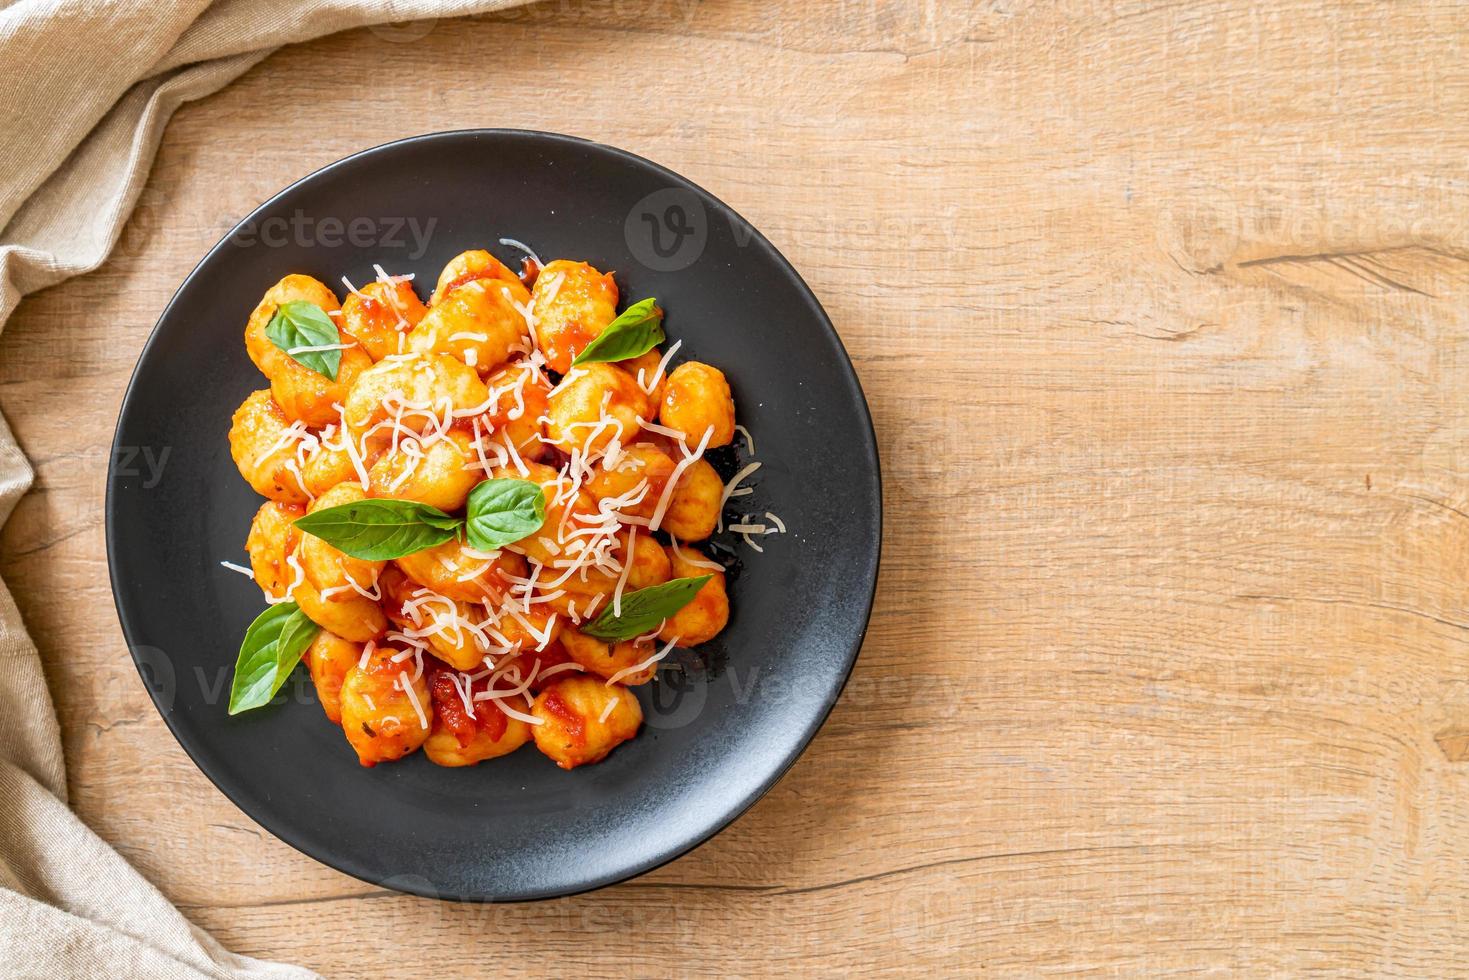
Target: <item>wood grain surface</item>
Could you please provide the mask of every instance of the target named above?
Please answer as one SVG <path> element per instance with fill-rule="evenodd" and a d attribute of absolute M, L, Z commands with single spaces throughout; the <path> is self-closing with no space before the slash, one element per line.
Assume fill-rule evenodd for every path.
<path fill-rule="evenodd" d="M 941 3 L 930 0 L 554 0 L 497 16 L 339 35 L 279 52 L 228 89 L 177 114 L 119 252 L 102 270 L 29 298 L 0 337 L 0 404 L 39 475 L 4 531 L 1 568 L 40 647 L 63 722 L 72 797 L 79 814 L 201 925 L 239 952 L 300 962 L 334 976 L 1186 973 L 1448 975 L 1469 969 L 1462 919 L 1469 896 L 1469 526 L 1469 88 L 1465 7 L 1447 3 Z M 521 906 L 462 907 L 397 896 L 326 869 L 264 833 L 207 782 L 172 739 L 139 684 L 113 615 L 102 539 L 105 469 L 116 411 L 138 351 L 175 285 L 229 225 L 284 184 L 359 148 L 423 131 L 485 125 L 560 130 L 623 146 L 676 169 L 733 205 L 792 259 L 832 315 L 866 388 L 883 452 L 888 535 L 873 627 L 849 689 L 807 754 L 765 800 L 708 845 L 642 879 L 581 897 Z"/>

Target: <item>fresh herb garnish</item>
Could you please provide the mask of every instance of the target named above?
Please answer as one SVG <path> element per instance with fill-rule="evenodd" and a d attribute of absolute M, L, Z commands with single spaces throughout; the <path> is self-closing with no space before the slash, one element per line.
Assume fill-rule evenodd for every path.
<path fill-rule="evenodd" d="M 469 494 L 467 506 L 466 536 L 471 546 L 486 552 L 520 540 L 540 529 L 545 521 L 545 498 L 542 487 L 528 480 L 503 478 L 483 480 Z"/>
<path fill-rule="evenodd" d="M 319 631 L 319 627 L 293 602 L 273 605 L 260 614 L 247 629 L 239 651 L 232 681 L 228 711 L 232 715 L 265 705 L 274 697 Z"/>
<path fill-rule="evenodd" d="M 664 341 L 665 337 L 661 324 L 663 313 L 655 304 L 655 298 L 648 298 L 633 304 L 614 320 L 571 361 L 573 366 L 591 363 L 620 361 L 640 356 Z"/>
<path fill-rule="evenodd" d="M 356 558 L 371 561 L 383 561 L 405 556 L 444 543 L 454 537 L 464 522 L 438 509 L 415 501 L 394 499 L 372 498 L 318 510 L 297 519 L 294 523 L 297 528 L 321 539 L 346 554 Z"/>
<path fill-rule="evenodd" d="M 336 348 L 322 350 L 302 349 L 341 344 L 341 338 L 337 327 L 321 308 L 307 301 L 290 301 L 280 305 L 265 329 L 265 336 L 276 346 L 305 367 L 336 381 L 341 361 L 341 350 Z"/>
<path fill-rule="evenodd" d="M 626 640 L 652 630 L 692 601 L 700 589 L 713 576 L 707 575 L 674 579 L 667 582 L 635 591 L 623 596 L 620 603 L 621 615 L 614 615 L 610 602 L 593 622 L 579 629 L 581 633 L 599 639 L 614 641 Z"/>

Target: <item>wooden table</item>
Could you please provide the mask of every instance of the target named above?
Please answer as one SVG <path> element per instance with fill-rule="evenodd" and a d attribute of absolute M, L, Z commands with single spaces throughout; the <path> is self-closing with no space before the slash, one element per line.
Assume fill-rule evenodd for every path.
<path fill-rule="evenodd" d="M 404 31 L 358 31 L 281 51 L 223 93 L 178 112 L 118 254 L 101 270 L 28 299 L 0 338 L 0 404 L 40 475 L 3 533 L 3 572 L 41 649 L 64 726 L 73 800 L 83 818 L 232 950 L 307 964 L 330 974 L 758 975 L 799 972 L 1293 972 L 1322 967 L 1439 976 L 1465 967 L 1469 821 L 1469 125 L 1465 10 L 1450 3 L 1010 3 L 556 0 L 542 7 Z M 112 612 L 103 548 L 104 471 L 116 410 L 137 353 L 173 287 L 231 223 L 286 182 L 359 148 L 421 131 L 476 126 L 558 129 L 623 146 L 679 170 L 741 211 L 801 269 L 837 324 L 867 390 L 883 452 L 888 533 L 874 625 L 847 693 L 800 764 L 750 813 L 702 849 L 644 878 L 583 897 L 515 907 L 460 907 L 401 897 L 330 871 L 263 833 L 209 784 L 172 740 L 137 680 Z"/>

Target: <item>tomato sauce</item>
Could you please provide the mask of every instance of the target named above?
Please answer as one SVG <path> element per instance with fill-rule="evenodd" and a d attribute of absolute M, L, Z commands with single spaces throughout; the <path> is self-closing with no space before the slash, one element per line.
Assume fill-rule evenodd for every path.
<path fill-rule="evenodd" d="M 436 673 L 431 684 L 431 693 L 435 714 L 435 720 L 454 734 L 461 748 L 468 747 L 479 732 L 484 732 L 490 739 L 498 741 L 506 733 L 508 718 L 493 700 L 475 702 L 473 717 L 466 709 L 450 670 L 441 670 Z M 486 689 L 485 682 L 471 682 L 471 695 Z"/>
<path fill-rule="evenodd" d="M 496 280 L 501 278 L 495 269 L 482 269 L 468 272 L 452 280 L 443 287 L 438 293 L 440 297 L 446 296 L 453 290 L 468 283 L 479 280 Z"/>
<path fill-rule="evenodd" d="M 542 704 L 547 711 L 559 720 L 568 739 L 575 743 L 584 743 L 586 735 L 585 730 L 585 719 L 570 707 L 554 688 L 543 694 Z"/>
<path fill-rule="evenodd" d="M 541 267 L 535 260 L 527 256 L 521 259 L 521 269 L 519 277 L 523 285 L 528 289 L 532 288 L 540 273 Z"/>

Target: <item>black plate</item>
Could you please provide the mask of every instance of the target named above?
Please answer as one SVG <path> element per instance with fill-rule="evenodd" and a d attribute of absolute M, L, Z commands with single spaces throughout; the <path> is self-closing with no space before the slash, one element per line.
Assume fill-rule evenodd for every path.
<path fill-rule="evenodd" d="M 870 416 L 847 355 L 817 300 L 782 256 L 730 208 L 680 176 L 625 151 L 556 134 L 484 130 L 425 135 L 364 151 L 306 177 L 261 206 L 203 259 L 174 295 L 142 352 L 119 417 L 108 484 L 107 543 L 113 589 L 123 630 L 152 698 L 183 748 L 226 795 L 271 833 L 322 862 L 367 881 L 426 896 L 479 900 L 523 900 L 568 894 L 616 882 L 670 861 L 727 825 L 771 787 L 815 735 L 850 673 L 868 622 L 878 566 L 881 510 L 878 460 Z M 439 769 L 421 756 L 365 770 L 319 708 L 304 669 L 298 669 L 276 705 L 233 718 L 226 715 L 228 680 L 241 635 L 264 605 L 255 585 L 218 562 L 244 562 L 243 541 L 259 499 L 236 473 L 226 446 L 231 413 L 250 391 L 266 386 L 242 347 L 244 321 L 266 287 L 289 272 L 307 273 L 340 288 L 340 276 L 370 282 L 376 262 L 393 274 L 413 272 L 424 295 L 449 257 L 482 246 L 510 261 L 519 257 L 500 237 L 520 239 L 546 257 L 578 258 L 615 271 L 625 301 L 656 295 L 684 358 L 705 359 L 726 371 L 763 467 L 750 479 L 756 494 L 735 500 L 741 512 L 775 511 L 790 533 L 765 536 L 763 555 L 731 541 L 742 560 L 730 584 L 733 618 L 720 638 L 677 660 L 685 669 L 639 691 L 648 718 L 644 731 L 601 763 L 564 773 L 532 747 L 470 769 Z M 725 473 L 745 455 L 742 446 L 718 461 Z"/>

